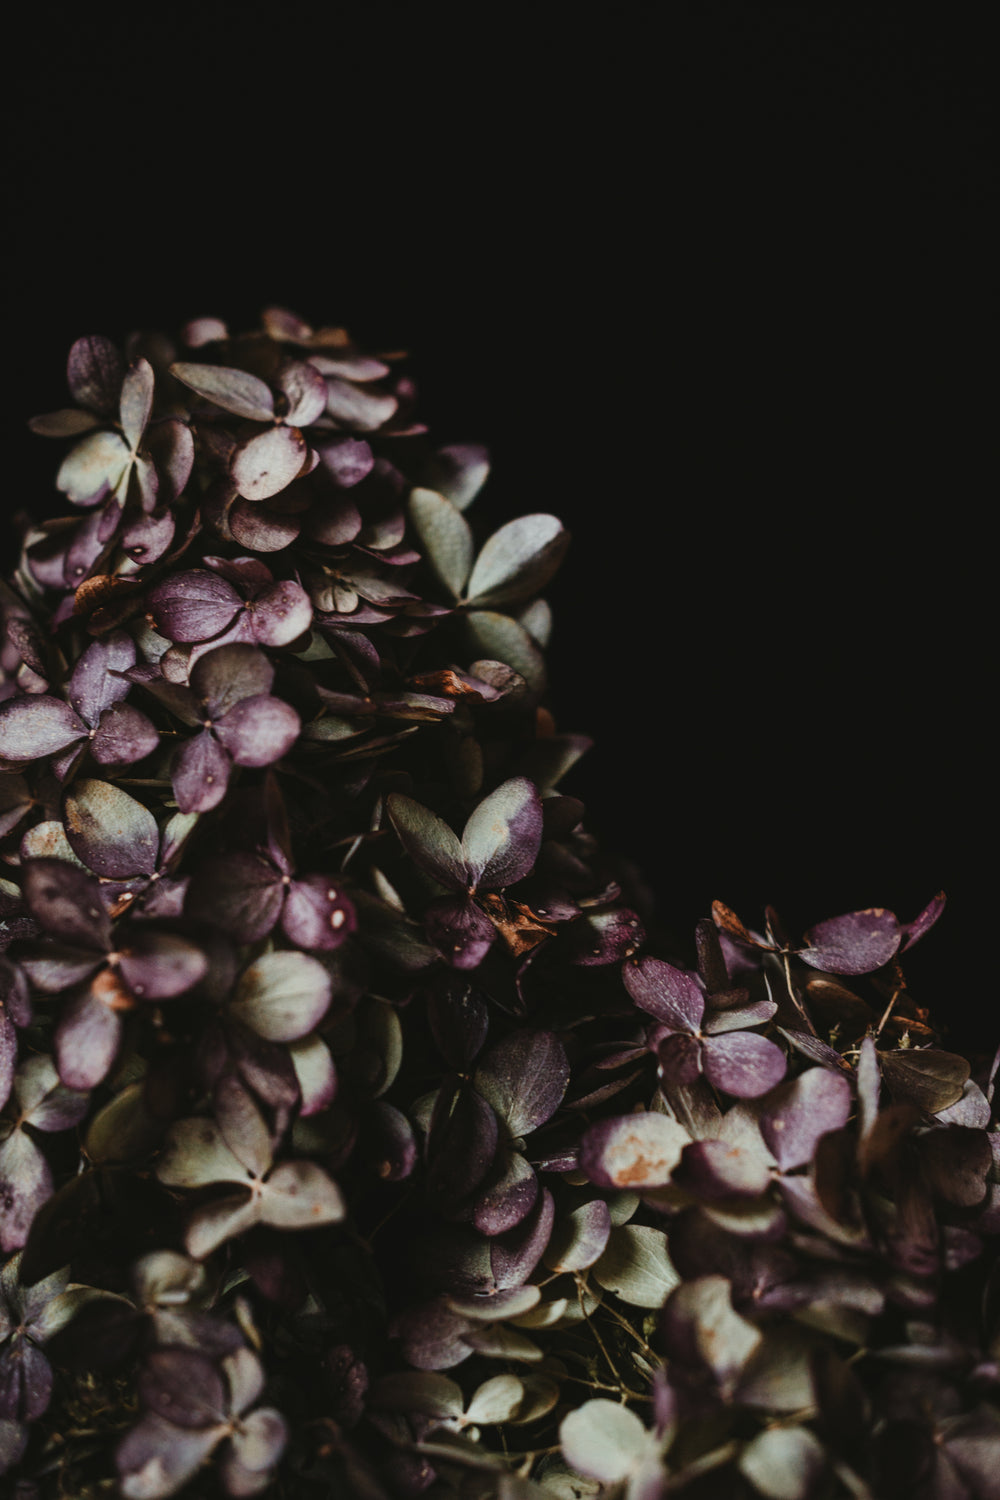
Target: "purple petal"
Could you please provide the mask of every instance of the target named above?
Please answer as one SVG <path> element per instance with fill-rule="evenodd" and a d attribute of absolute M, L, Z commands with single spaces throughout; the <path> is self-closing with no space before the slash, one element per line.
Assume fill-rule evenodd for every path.
<path fill-rule="evenodd" d="M 943 912 L 946 902 L 945 892 L 941 891 L 935 896 L 913 921 L 902 926 L 903 941 L 902 948 L 905 952 L 924 936 L 935 924 Z"/>
<path fill-rule="evenodd" d="M 274 414 L 274 400 L 270 389 L 259 377 L 237 368 L 184 362 L 176 362 L 170 366 L 170 373 L 198 395 L 236 416 L 263 422 L 272 421 Z"/>
<path fill-rule="evenodd" d="M 798 1077 L 783 1084 L 775 1090 L 760 1117 L 760 1128 L 765 1141 L 782 1169 L 787 1171 L 812 1161 L 819 1137 L 830 1131 L 842 1129 L 851 1113 L 852 1097 L 850 1085 L 845 1074 L 821 1067 L 808 1069 Z"/>
<path fill-rule="evenodd" d="M 181 813 L 196 813 L 210 810 L 221 802 L 227 789 L 232 761 L 211 730 L 207 730 L 183 742 L 174 756 L 171 771 L 174 794 Z"/>
<path fill-rule="evenodd" d="M 426 935 L 453 968 L 464 970 L 477 968 L 496 938 L 496 929 L 471 899 L 456 896 L 439 898 L 431 903 L 425 911 L 424 919 Z"/>
<path fill-rule="evenodd" d="M 152 930 L 147 924 L 132 928 L 127 943 L 120 946 L 120 970 L 133 995 L 144 1000 L 159 1000 L 173 998 L 186 992 L 203 978 L 208 968 L 208 960 L 203 951 L 187 940 L 170 933 Z"/>
<path fill-rule="evenodd" d="M 64 701 L 45 695 L 32 695 L 10 698 L 0 704 L 0 759 L 15 763 L 31 762 L 64 749 L 87 734 L 87 727 Z"/>
<path fill-rule="evenodd" d="M 601 1187 L 643 1189 L 666 1185 L 691 1139 L 686 1130 L 676 1121 L 661 1113 L 647 1112 L 603 1120 L 591 1126 L 584 1135 L 580 1145 L 580 1168 L 593 1183 Z"/>
<path fill-rule="evenodd" d="M 775 1043 L 753 1033 L 733 1032 L 724 1035 L 705 1038 L 702 1048 L 703 1068 L 705 1075 L 713 1086 L 738 1098 L 756 1098 L 766 1093 L 784 1078 L 786 1067 L 785 1054 Z"/>
<path fill-rule="evenodd" d="M 152 1413 L 147 1413 L 126 1435 L 116 1450 L 115 1459 L 123 1500 L 165 1500 L 179 1491 L 196 1473 L 227 1432 L 224 1426 L 195 1429 L 182 1429 Z"/>
<path fill-rule="evenodd" d="M 490 1263 L 497 1289 L 502 1291 L 523 1285 L 531 1275 L 541 1258 L 548 1244 L 554 1221 L 554 1200 L 548 1189 L 543 1189 L 532 1212 L 515 1230 L 491 1240 Z"/>
<path fill-rule="evenodd" d="M 701 1040 L 681 1031 L 669 1035 L 660 1041 L 656 1049 L 658 1058 L 660 1075 L 665 1085 L 676 1087 L 682 1087 L 693 1084 L 701 1072 L 703 1064 Z"/>
<path fill-rule="evenodd" d="M 307 443 L 298 428 L 290 426 L 277 426 L 260 433 L 234 451 L 230 464 L 230 472 L 240 494 L 250 501 L 262 501 L 272 497 L 288 486 L 300 473 L 307 456 Z"/>
<path fill-rule="evenodd" d="M 230 856 L 205 860 L 199 865 L 192 878 L 185 909 L 189 916 L 219 927 L 238 942 L 255 942 L 267 935 L 274 927 L 280 915 L 284 898 L 284 890 L 279 873 L 269 862 L 251 853 L 236 853 Z"/>
<path fill-rule="evenodd" d="M 119 1013 L 99 997 L 106 991 L 100 986 L 79 993 L 66 1005 L 59 1019 L 54 1038 L 55 1057 L 61 1080 L 69 1088 L 77 1090 L 92 1090 L 106 1077 L 113 1064 L 121 1038 L 122 1024 Z"/>
<path fill-rule="evenodd" d="M 808 947 L 800 951 L 800 957 L 812 967 L 827 972 L 842 974 L 864 974 L 872 972 L 888 963 L 898 949 L 902 932 L 894 914 L 882 908 L 874 908 L 846 914 L 819 924 L 805 935 Z"/>
<path fill-rule="evenodd" d="M 184 490 L 193 468 L 194 458 L 194 441 L 190 427 L 180 420 L 168 419 L 154 424 L 146 433 L 146 450 L 154 461 L 160 484 L 158 499 L 161 506 L 171 507 Z"/>
<path fill-rule="evenodd" d="M 535 1172 L 520 1153 L 502 1149 L 489 1175 L 478 1191 L 473 1210 L 473 1223 L 481 1233 L 492 1236 L 512 1230 L 524 1220 L 533 1207 L 538 1195 L 539 1184 Z"/>
<path fill-rule="evenodd" d="M 100 639 L 93 641 L 81 655 L 75 667 L 70 681 L 68 695 L 70 704 L 89 726 L 96 726 L 105 710 L 125 699 L 132 688 L 129 681 L 113 674 L 126 671 L 136 664 L 136 649 L 133 639 L 123 631 L 114 631 Z"/>
<path fill-rule="evenodd" d="M 470 873 L 477 884 L 488 890 L 502 889 L 526 877 L 533 868 L 541 841 L 542 829 L 541 800 L 533 783 L 525 777 L 518 777 L 504 783 L 477 805 L 463 831 L 462 848 Z"/>
<path fill-rule="evenodd" d="M 18 1070 L 15 1092 L 22 1114 L 22 1122 L 45 1132 L 58 1132 L 70 1128 L 79 1123 L 87 1111 L 89 1095 L 65 1087 L 61 1082 L 56 1068 L 51 1058 L 44 1054 L 35 1053 L 28 1056 Z"/>
<path fill-rule="evenodd" d="M 548 1031 L 524 1030 L 514 1032 L 482 1056 L 474 1078 L 475 1087 L 505 1123 L 512 1137 L 525 1136 L 551 1118 L 561 1103 L 569 1080 L 569 1065 L 565 1050 L 556 1036 Z"/>
<path fill-rule="evenodd" d="M 272 647 L 282 647 L 290 644 L 311 627 L 313 615 L 312 602 L 302 586 L 293 580 L 281 580 L 259 593 L 248 607 L 255 640 L 260 644 Z"/>
<path fill-rule="evenodd" d="M 770 1000 L 761 1000 L 754 1003 L 731 1009 L 724 1008 L 718 1009 L 710 1008 L 704 1020 L 704 1032 L 708 1035 L 716 1035 L 724 1032 L 746 1029 L 770 1021 L 777 1011 L 777 1003 Z M 708 997 L 710 1005 L 719 997 L 717 993 Z M 747 991 L 736 991 L 728 993 L 746 995 Z"/>
<path fill-rule="evenodd" d="M 153 753 L 159 747 L 160 735 L 152 723 L 139 709 L 127 704 L 117 704 L 104 712 L 91 741 L 91 753 L 95 761 L 102 766 L 115 765 L 131 765 Z"/>
<path fill-rule="evenodd" d="M 404 1180 L 413 1172 L 419 1157 L 419 1148 L 413 1127 L 405 1115 L 395 1107 L 380 1099 L 374 1101 L 366 1112 L 363 1131 L 363 1155 L 382 1180 L 392 1182 Z"/>
<path fill-rule="evenodd" d="M 357 929 L 357 918 L 354 906 L 337 879 L 323 875 L 311 875 L 292 882 L 289 887 L 282 915 L 282 927 L 289 939 L 302 948 L 317 951 L 334 951 Z"/>
<path fill-rule="evenodd" d="M 137 449 L 145 432 L 152 409 L 154 388 L 154 371 L 146 358 L 140 358 L 130 366 L 122 383 L 119 406 L 120 422 L 127 443 L 133 451 Z"/>
<path fill-rule="evenodd" d="M 365 440 L 346 436 L 333 439 L 327 439 L 315 445 L 324 470 L 338 487 L 347 488 L 356 485 L 373 470 L 374 459 L 370 445 Z M 360 529 L 360 518 L 356 529 Z M 347 540 L 353 540 L 353 533 Z"/>
<path fill-rule="evenodd" d="M 67 943 L 79 945 L 89 950 L 106 950 L 110 944 L 111 926 L 100 896 L 100 887 L 94 878 L 71 865 L 56 859 L 29 860 L 25 871 L 24 886 L 25 900 L 34 918 L 44 930 Z"/>
<path fill-rule="evenodd" d="M 636 1005 L 677 1031 L 694 1032 L 700 1027 L 705 1008 L 705 997 L 694 975 L 654 958 L 644 958 L 634 962 L 627 962 L 623 967 L 622 976 L 626 989 Z"/>
<path fill-rule="evenodd" d="M 191 669 L 190 682 L 192 690 L 205 704 L 212 719 L 220 718 L 240 700 L 269 693 L 274 679 L 274 667 L 262 652 L 249 644 L 233 643 L 216 648 L 201 656 Z"/>
<path fill-rule="evenodd" d="M 462 1335 L 472 1327 L 469 1320 L 450 1311 L 443 1296 L 422 1304 L 411 1304 L 395 1318 L 390 1326 L 390 1336 L 400 1341 L 403 1355 L 409 1364 L 423 1370 L 437 1370 L 451 1368 L 468 1358 L 473 1351 L 470 1345 L 464 1342 Z"/>
<path fill-rule="evenodd" d="M 15 1026 L 7 1012 L 6 1006 L 0 1000 L 0 1110 L 4 1107 L 10 1095 L 17 1059 L 18 1044 Z"/>
<path fill-rule="evenodd" d="M 63 806 L 64 822 L 68 842 L 79 859 L 98 875 L 111 879 L 124 879 L 137 874 L 152 875 L 156 868 L 159 846 L 159 831 L 153 814 L 141 803 L 113 784 L 99 780 L 77 779 L 66 793 Z"/>
<path fill-rule="evenodd" d="M 460 841 L 448 825 L 432 811 L 409 797 L 393 792 L 387 799 L 386 808 L 391 822 L 406 852 L 423 870 L 448 889 L 465 893 L 469 882 L 469 874 Z"/>
<path fill-rule="evenodd" d="M 116 412 L 124 370 L 122 359 L 115 345 L 103 335 L 84 336 L 74 342 L 68 357 L 67 378 L 70 390 L 75 400 L 81 405 L 108 416 Z"/>
<path fill-rule="evenodd" d="M 171 641 L 185 643 L 206 641 L 217 635 L 233 621 L 242 606 L 240 596 L 228 581 L 207 570 L 198 569 L 176 574 L 151 590 L 147 602 L 157 630 Z"/>
<path fill-rule="evenodd" d="M 0 1247 L 6 1252 L 20 1249 L 25 1245 L 35 1213 L 52 1196 L 53 1182 L 48 1163 L 36 1144 L 21 1129 L 15 1129 L 0 1146 L 0 1205 L 3 1209 L 0 1219 Z"/>
<path fill-rule="evenodd" d="M 289 546 L 299 534 L 301 525 L 298 515 L 283 513 L 237 496 L 227 512 L 229 530 L 233 539 L 242 547 L 252 552 L 263 553 L 277 552 Z"/>
<path fill-rule="evenodd" d="M 213 1361 L 196 1348 L 168 1347 L 151 1351 L 146 1357 L 137 1382 L 139 1399 L 146 1408 L 179 1428 L 204 1428 L 224 1420 L 227 1413 L 227 1394 L 221 1374 Z"/>
<path fill-rule="evenodd" d="M 175 519 L 169 511 L 151 514 L 138 517 L 123 531 L 120 541 L 123 549 L 134 562 L 141 565 L 156 561 L 166 553 L 175 536 Z"/>
<path fill-rule="evenodd" d="M 215 733 L 237 765 L 260 768 L 272 765 L 292 748 L 301 730 L 301 720 L 293 708 L 282 700 L 265 694 L 239 701 L 215 724 Z"/>

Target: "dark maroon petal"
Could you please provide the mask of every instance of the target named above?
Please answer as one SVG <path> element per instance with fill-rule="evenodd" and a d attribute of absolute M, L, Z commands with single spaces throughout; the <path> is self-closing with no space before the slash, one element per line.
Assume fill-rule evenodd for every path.
<path fill-rule="evenodd" d="M 635 912 L 625 907 L 616 907 L 606 911 L 587 913 L 568 927 L 562 939 L 563 947 L 570 962 L 584 966 L 602 966 L 629 958 L 645 942 L 645 932 Z"/>
<path fill-rule="evenodd" d="M 715 1139 L 708 1139 L 691 1143 L 685 1148 L 680 1165 L 673 1175 L 673 1182 L 694 1196 L 708 1202 L 735 1197 L 756 1197 L 767 1190 L 770 1183 L 770 1172 L 766 1158 L 746 1147 Z"/>
<path fill-rule="evenodd" d="M 86 735 L 87 727 L 64 701 L 46 695 L 27 695 L 8 699 L 0 705 L 0 759 L 16 763 L 31 762 L 64 749 Z"/>
<path fill-rule="evenodd" d="M 846 1124 L 852 1108 L 851 1087 L 844 1073 L 821 1067 L 808 1069 L 798 1077 L 784 1083 L 774 1091 L 760 1117 L 761 1134 L 782 1169 L 787 1171 L 812 1161 L 820 1135 L 840 1129 Z"/>
<path fill-rule="evenodd" d="M 159 481 L 158 499 L 161 506 L 170 507 L 183 492 L 192 471 L 194 460 L 194 443 L 191 430 L 186 423 L 172 418 L 155 424 L 147 430 L 145 447 L 154 462 Z"/>
<path fill-rule="evenodd" d="M 15 1129 L 0 1146 L 0 1246 L 5 1252 L 21 1249 L 26 1242 L 33 1218 L 38 1210 L 52 1196 L 53 1180 L 47 1161 L 37 1145 L 21 1129 Z"/>
<path fill-rule="evenodd" d="M 128 1432 L 116 1448 L 115 1461 L 120 1481 L 121 1494 L 131 1500 L 163 1500 L 179 1492 L 201 1467 L 212 1451 L 225 1436 L 225 1429 L 222 1425 L 183 1429 L 148 1411 Z"/>
<path fill-rule="evenodd" d="M 665 1185 L 681 1159 L 681 1154 L 690 1141 L 689 1133 L 677 1122 L 666 1115 L 651 1111 L 606 1119 L 591 1126 L 584 1135 L 580 1145 L 579 1160 L 581 1169 L 593 1183 L 601 1187 L 643 1189 Z"/>
<path fill-rule="evenodd" d="M 153 814 L 141 803 L 113 784 L 99 780 L 77 779 L 68 790 L 63 803 L 64 824 L 68 842 L 79 859 L 98 875 L 112 879 L 124 879 L 137 874 L 152 875 L 156 868 L 159 846 L 159 830 Z"/>
<path fill-rule="evenodd" d="M 145 1407 L 179 1428 L 202 1428 L 225 1420 L 228 1404 L 225 1386 L 220 1372 L 214 1362 L 195 1348 L 169 1347 L 153 1350 L 146 1358 L 138 1378 L 139 1399 Z"/>
<path fill-rule="evenodd" d="M 301 524 L 298 516 L 268 508 L 262 503 L 250 501 L 238 496 L 233 502 L 227 513 L 229 530 L 234 540 L 242 547 L 252 552 L 263 553 L 277 552 L 289 546 L 299 535 Z"/>
<path fill-rule="evenodd" d="M 84 721 L 92 727 L 96 726 L 105 710 L 126 698 L 131 689 L 129 681 L 113 674 L 127 671 L 136 664 L 136 649 L 132 638 L 123 631 L 114 631 L 90 644 L 79 658 L 70 681 L 68 694 L 69 702 Z"/>
<path fill-rule="evenodd" d="M 153 753 L 157 749 L 160 739 L 158 731 L 146 715 L 130 704 L 117 704 L 105 711 L 91 741 L 91 754 L 99 765 L 131 765 Z"/>
<path fill-rule="evenodd" d="M 661 1076 L 665 1084 L 680 1087 L 693 1084 L 701 1072 L 703 1064 L 701 1040 L 684 1032 L 676 1032 L 661 1040 L 656 1050 Z"/>
<path fill-rule="evenodd" d="M 935 924 L 943 912 L 946 902 L 945 892 L 941 891 L 927 905 L 912 922 L 902 925 L 903 942 L 901 950 L 906 951 L 924 936 Z"/>
<path fill-rule="evenodd" d="M 107 416 L 116 415 L 121 386 L 125 371 L 121 356 L 112 342 L 102 335 L 84 336 L 74 342 L 68 358 L 67 377 L 70 390 L 75 400 L 81 405 Z"/>
<path fill-rule="evenodd" d="M 170 366 L 170 374 L 198 395 L 236 416 L 263 422 L 272 421 L 274 414 L 274 401 L 270 388 L 258 377 L 238 368 L 183 362 L 176 362 Z"/>
<path fill-rule="evenodd" d="M 137 517 L 123 532 L 120 540 L 122 548 L 133 561 L 140 565 L 154 562 L 164 555 L 173 541 L 175 533 L 175 519 L 168 510 Z"/>
<path fill-rule="evenodd" d="M 695 1032 L 700 1027 L 705 1007 L 705 997 L 694 975 L 654 958 L 644 958 L 635 962 L 628 962 L 623 966 L 622 975 L 625 986 L 635 1004 L 672 1028 L 684 1032 Z"/>
<path fill-rule="evenodd" d="M 279 493 L 297 477 L 307 457 L 307 444 L 301 432 L 294 426 L 277 426 L 258 434 L 235 450 L 230 463 L 230 472 L 240 494 L 250 501 L 263 501 Z"/>
<path fill-rule="evenodd" d="M 119 405 L 120 422 L 127 443 L 133 451 L 137 449 L 145 432 L 152 408 L 154 389 L 154 371 L 146 358 L 138 358 L 129 368 L 122 383 Z"/>
<path fill-rule="evenodd" d="M 148 607 L 158 631 L 172 641 L 186 643 L 206 641 L 217 635 L 233 621 L 242 606 L 240 596 L 228 581 L 207 570 L 199 569 L 175 574 L 153 589 L 148 596 Z"/>
<path fill-rule="evenodd" d="M 478 804 L 465 826 L 462 843 L 465 859 L 473 879 L 486 890 L 502 889 L 526 877 L 533 868 L 541 841 L 542 829 L 541 800 L 533 783 L 525 777 L 518 777 L 504 783 Z"/>
<path fill-rule="evenodd" d="M 481 1233 L 492 1236 L 512 1230 L 523 1221 L 533 1207 L 538 1195 L 538 1180 L 533 1169 L 520 1153 L 501 1148 L 492 1170 L 477 1193 L 473 1209 L 473 1223 Z"/>
<path fill-rule="evenodd" d="M 312 602 L 302 586 L 293 580 L 280 580 L 256 596 L 249 608 L 254 638 L 260 644 L 272 647 L 282 647 L 290 644 L 311 627 L 313 616 Z"/>
<path fill-rule="evenodd" d="M 54 1038 L 55 1058 L 61 1080 L 69 1088 L 80 1090 L 93 1089 L 106 1077 L 114 1061 L 121 1037 L 122 1025 L 119 1013 L 98 998 L 101 990 L 88 989 L 75 996 L 62 1011 Z"/>
<path fill-rule="evenodd" d="M 269 693 L 274 680 L 274 667 L 264 654 L 249 644 L 231 643 L 214 649 L 202 655 L 191 669 L 190 684 L 193 692 L 205 703 L 212 719 L 220 718 L 240 700 Z"/>
<path fill-rule="evenodd" d="M 551 1118 L 561 1103 L 569 1080 L 569 1065 L 565 1050 L 556 1036 L 548 1030 L 518 1030 L 482 1055 L 475 1076 L 475 1087 L 505 1123 L 512 1137 L 525 1136 Z"/>
<path fill-rule="evenodd" d="M 323 875 L 311 875 L 292 882 L 288 891 L 282 915 L 282 927 L 291 941 L 303 949 L 331 951 L 339 947 L 357 927 L 356 910 L 337 878 Z"/>
<path fill-rule="evenodd" d="M 200 734 L 183 742 L 173 758 L 171 773 L 174 793 L 179 809 L 182 813 L 194 813 L 206 811 L 218 805 L 226 793 L 231 767 L 231 759 L 210 730 L 203 730 Z"/>
<path fill-rule="evenodd" d="M 53 1383 L 52 1369 L 43 1351 L 27 1339 L 20 1344 L 22 1395 L 22 1419 L 28 1422 L 36 1421 L 47 1409 L 51 1398 Z"/>
<path fill-rule="evenodd" d="M 301 729 L 301 721 L 295 710 L 282 700 L 265 694 L 244 699 L 232 707 L 215 725 L 215 734 L 238 765 L 258 768 L 272 765 L 293 747 Z"/>
<path fill-rule="evenodd" d="M 753 1033 L 733 1032 L 724 1035 L 706 1038 L 702 1044 L 703 1071 L 713 1086 L 738 1098 L 756 1098 L 766 1093 L 784 1078 L 786 1067 L 785 1054 L 775 1043 Z"/>
<path fill-rule="evenodd" d="M 438 1098 L 431 1124 L 428 1148 L 427 1190 L 433 1201 L 447 1211 L 475 1190 L 484 1179 L 495 1158 L 498 1138 L 497 1118 L 484 1100 L 466 1084 L 447 1093 L 447 1084 Z"/>
<path fill-rule="evenodd" d="M 390 1324 L 390 1336 L 399 1340 L 404 1358 L 417 1369 L 436 1370 L 454 1367 L 472 1354 L 472 1347 L 464 1341 L 462 1336 L 474 1326 L 467 1319 L 450 1311 L 443 1296 L 426 1303 L 411 1305 Z"/>
<path fill-rule="evenodd" d="M 284 898 L 284 890 L 279 873 L 269 862 L 251 853 L 236 853 L 230 856 L 203 861 L 192 876 L 185 909 L 189 916 L 216 925 L 238 942 L 254 942 L 265 936 L 272 930 L 280 915 Z"/>
<path fill-rule="evenodd" d="M 492 1240 L 490 1248 L 490 1264 L 498 1290 L 503 1291 L 525 1284 L 540 1260 L 548 1244 L 554 1221 L 554 1200 L 548 1189 L 542 1189 L 533 1209 L 525 1220 L 515 1229 Z"/>
<path fill-rule="evenodd" d="M 467 981 L 456 976 L 449 976 L 437 984 L 428 1001 L 428 1020 L 436 1045 L 449 1066 L 463 1072 L 477 1055 L 486 1039 L 489 1023 L 488 1005 L 485 996 Z"/>
<path fill-rule="evenodd" d="M 49 941 L 21 944 L 18 960 L 33 985 L 45 994 L 60 993 L 87 979 L 103 960 L 102 952 L 80 950 Z"/>
<path fill-rule="evenodd" d="M 26 902 L 35 920 L 48 932 L 68 943 L 103 952 L 110 944 L 111 924 L 100 897 L 100 888 L 96 879 L 64 861 L 53 859 L 29 860 L 25 871 L 24 888 Z"/>
<path fill-rule="evenodd" d="M 382 1100 L 376 1100 L 369 1106 L 364 1119 L 362 1141 L 362 1155 L 382 1180 L 392 1182 L 404 1180 L 411 1174 L 418 1160 L 419 1150 L 413 1127 L 405 1115 L 398 1109 Z"/>
<path fill-rule="evenodd" d="M 462 970 L 477 968 L 496 938 L 496 929 L 471 899 L 457 896 L 438 898 L 427 907 L 424 919 L 427 936 L 454 968 Z"/>
<path fill-rule="evenodd" d="M 881 907 L 853 912 L 821 923 L 805 934 L 808 946 L 800 951 L 800 957 L 812 967 L 826 972 L 844 974 L 867 974 L 884 966 L 896 954 L 901 938 L 901 930 L 894 914 Z"/>
<path fill-rule="evenodd" d="M 145 1000 L 169 999 L 184 993 L 201 980 L 207 971 L 208 961 L 203 951 L 190 942 L 174 934 L 152 930 L 145 924 L 131 929 L 127 943 L 120 947 L 120 972 L 135 997 Z"/>

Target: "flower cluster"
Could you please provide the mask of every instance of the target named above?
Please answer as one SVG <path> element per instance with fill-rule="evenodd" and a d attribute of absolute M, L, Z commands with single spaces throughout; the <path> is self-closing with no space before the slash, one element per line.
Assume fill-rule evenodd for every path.
<path fill-rule="evenodd" d="M 271 308 L 251 335 L 206 318 L 169 337 L 81 338 L 68 358 L 73 407 L 34 419 L 33 430 L 65 445 L 56 483 L 72 511 L 27 531 L 16 573 L 0 591 L 0 1472 L 17 1473 L 30 1500 L 259 1494 L 542 1500 L 568 1496 L 881 1497 L 987 1500 L 996 1441 L 1000 1137 L 993 1128 L 996 1064 L 952 1055 L 907 990 L 901 958 L 941 915 L 941 896 L 908 924 L 886 910 L 853 911 L 793 940 L 772 912 L 759 933 L 718 902 L 684 958 L 655 939 L 642 885 L 598 849 L 562 780 L 590 742 L 557 730 L 545 703 L 549 612 L 541 593 L 563 557 L 568 535 L 553 515 L 527 514 L 482 537 L 466 514 L 490 473 L 482 448 L 431 443 L 396 357 L 360 351 L 346 334 Z"/>

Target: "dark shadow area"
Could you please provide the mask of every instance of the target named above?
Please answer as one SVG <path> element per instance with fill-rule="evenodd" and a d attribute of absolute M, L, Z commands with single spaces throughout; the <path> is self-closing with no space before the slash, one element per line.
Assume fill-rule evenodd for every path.
<path fill-rule="evenodd" d="M 321 37 L 301 24 L 278 36 L 228 5 L 151 22 L 141 38 L 108 15 L 35 8 L 33 41 L 18 63 L 8 182 L 9 439 L 15 455 L 6 512 L 50 507 L 56 449 L 24 432 L 25 418 L 63 403 L 65 351 L 79 334 L 171 325 L 206 312 L 248 327 L 264 304 L 285 303 L 316 322 L 342 321 L 375 348 L 409 348 L 426 418 L 443 441 L 474 437 L 490 443 L 495 465 L 487 519 L 552 509 L 575 537 L 553 599 L 552 697 L 559 725 L 592 733 L 597 745 L 572 777 L 605 841 L 642 865 L 668 925 L 683 937 L 717 896 L 754 923 L 769 900 L 795 929 L 856 906 L 887 905 L 907 920 L 942 886 L 951 900 L 944 920 L 910 965 L 913 988 L 970 1045 L 991 1046 L 996 1030 L 982 953 L 992 872 L 985 524 L 996 476 L 986 467 L 987 353 L 996 233 L 986 135 L 986 51 L 971 11 L 925 23 L 906 10 L 707 4 L 600 11 L 561 8 L 469 10 L 466 33 L 410 7 L 329 7 Z"/>

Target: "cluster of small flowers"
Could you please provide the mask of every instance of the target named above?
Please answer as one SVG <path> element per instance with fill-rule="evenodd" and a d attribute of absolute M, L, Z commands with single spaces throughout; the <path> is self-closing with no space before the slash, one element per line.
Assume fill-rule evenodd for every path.
<path fill-rule="evenodd" d="M 559 785 L 590 741 L 558 731 L 545 704 L 549 610 L 541 595 L 569 540 L 559 519 L 531 513 L 480 539 L 466 514 L 490 473 L 486 452 L 470 443 L 436 447 L 416 419 L 413 383 L 333 329 L 272 308 L 249 336 L 205 318 L 168 337 L 81 338 L 68 358 L 74 407 L 33 420 L 35 432 L 70 443 L 56 479 L 73 512 L 28 531 L 0 612 L 0 1471 L 18 1471 L 25 1500 L 105 1493 L 111 1475 L 130 1500 L 198 1494 L 207 1465 L 227 1493 L 405 1500 L 418 1494 L 510 1500 L 592 1495 L 881 1496 L 986 1500 L 996 1423 L 998 1277 L 987 1247 L 1000 1230 L 1000 1138 L 992 1128 L 996 1061 L 978 1070 L 946 1050 L 906 989 L 900 957 L 941 915 L 941 896 L 908 924 L 881 908 L 830 919 L 795 943 L 772 912 L 759 934 L 719 903 L 697 929 L 692 968 L 652 955 L 643 893 L 587 834 L 582 804 Z"/>

